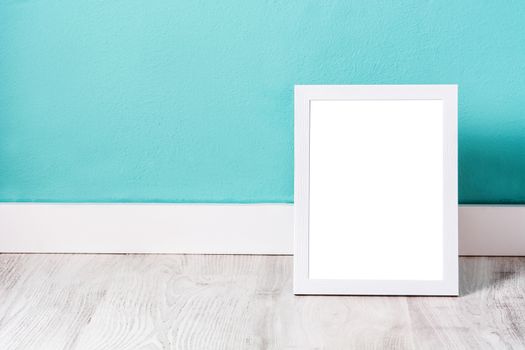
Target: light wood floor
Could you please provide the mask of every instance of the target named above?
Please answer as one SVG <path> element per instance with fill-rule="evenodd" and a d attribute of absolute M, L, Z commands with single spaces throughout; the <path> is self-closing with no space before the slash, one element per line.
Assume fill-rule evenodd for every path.
<path fill-rule="evenodd" d="M 292 291 L 292 258 L 284 256 L 120 255 L 28 255 L 2 254 L 0 258 L 0 349 L 239 349 L 525 349 L 525 258 L 460 258 L 461 297 L 341 297 L 293 296 Z"/>

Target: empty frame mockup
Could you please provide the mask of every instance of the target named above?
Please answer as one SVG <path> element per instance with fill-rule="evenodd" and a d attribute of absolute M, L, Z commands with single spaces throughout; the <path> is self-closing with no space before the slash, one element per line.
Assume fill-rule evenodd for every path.
<path fill-rule="evenodd" d="M 295 225 L 294 294 L 425 295 L 458 295 L 457 206 L 457 85 L 344 85 L 340 86 L 304 85 L 295 87 Z"/>

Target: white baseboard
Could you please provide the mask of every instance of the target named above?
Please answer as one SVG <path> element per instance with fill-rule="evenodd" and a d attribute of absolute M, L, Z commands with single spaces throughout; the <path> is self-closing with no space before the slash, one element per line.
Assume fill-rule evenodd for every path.
<path fill-rule="evenodd" d="M 459 255 L 512 256 L 525 256 L 525 205 L 460 205 L 459 210 Z"/>
<path fill-rule="evenodd" d="M 5 204 L 0 204 L 0 252 L 72 252 L 99 253 L 152 253 L 255 254 L 283 254 L 290 253 L 293 245 L 293 206 L 284 204 L 230 205 L 208 204 Z"/>
<path fill-rule="evenodd" d="M 52 252 L 75 253 L 168 253 L 233 254 L 291 254 L 293 249 L 293 205 L 285 204 L 60 204 L 1 203 L 0 208 L 0 252 Z M 464 205 L 459 208 L 459 250 L 461 255 L 525 255 L 525 206 Z"/>

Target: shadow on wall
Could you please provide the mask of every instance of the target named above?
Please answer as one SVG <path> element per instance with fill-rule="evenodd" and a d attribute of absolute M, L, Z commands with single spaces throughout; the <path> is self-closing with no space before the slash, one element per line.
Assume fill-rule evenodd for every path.
<path fill-rule="evenodd" d="M 518 125 L 525 116 L 521 118 L 507 118 L 508 122 L 504 123 L 499 122 L 497 117 L 493 118 L 494 127 L 488 127 L 477 134 L 462 135 L 460 127 L 459 146 L 459 202 L 465 204 L 521 204 L 525 202 L 525 127 Z"/>

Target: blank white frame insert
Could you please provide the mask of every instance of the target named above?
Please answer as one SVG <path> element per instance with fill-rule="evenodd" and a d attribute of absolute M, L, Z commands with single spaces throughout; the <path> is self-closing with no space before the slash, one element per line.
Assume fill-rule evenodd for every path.
<path fill-rule="evenodd" d="M 295 87 L 295 227 L 294 294 L 444 295 L 458 295 L 457 204 L 457 85 L 413 85 L 339 86 L 306 85 Z"/>

